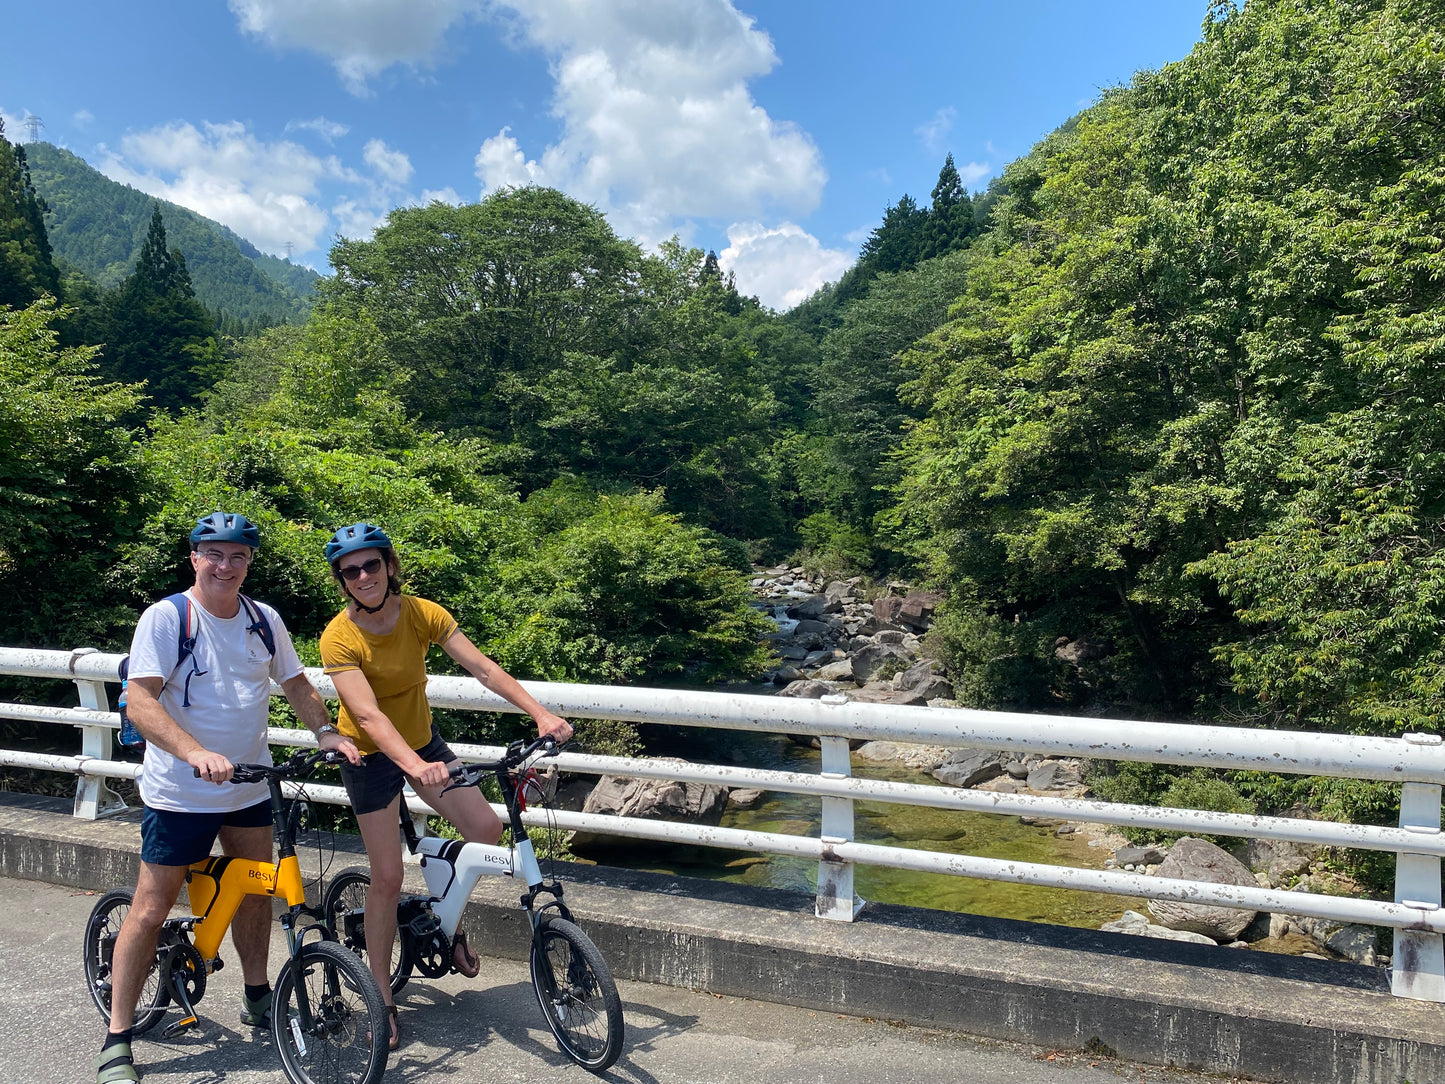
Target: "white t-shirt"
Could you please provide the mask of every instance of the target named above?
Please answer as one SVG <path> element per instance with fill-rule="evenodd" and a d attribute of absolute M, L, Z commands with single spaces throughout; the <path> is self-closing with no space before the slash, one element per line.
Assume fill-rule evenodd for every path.
<path fill-rule="evenodd" d="M 246 631 L 253 621 L 243 604 L 235 617 L 224 619 L 211 615 L 190 591 L 191 628 L 197 632 L 194 653 L 177 667 L 182 619 L 175 606 L 164 600 L 150 606 L 138 620 L 130 651 L 129 678 L 158 677 L 165 679 L 159 702 L 166 712 L 207 750 L 223 755 L 232 762 L 272 763 L 266 738 L 271 679 L 281 684 L 304 670 L 280 616 L 265 603 L 254 603 L 270 622 L 276 650 L 272 658 L 259 633 Z M 179 812 L 232 812 L 268 799 L 265 783 L 218 785 L 195 777 L 190 764 L 148 743 L 138 786 L 146 806 Z M 183 707 L 189 675 L 189 707 Z"/>

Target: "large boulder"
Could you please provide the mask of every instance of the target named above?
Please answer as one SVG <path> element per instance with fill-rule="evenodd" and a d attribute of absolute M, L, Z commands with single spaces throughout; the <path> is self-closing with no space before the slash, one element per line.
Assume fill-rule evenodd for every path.
<path fill-rule="evenodd" d="M 894 620 L 903 625 L 917 629 L 926 629 L 932 626 L 934 611 L 943 598 L 939 595 L 931 592 L 913 591 L 904 598 Z"/>
<path fill-rule="evenodd" d="M 728 797 L 728 788 L 715 785 L 681 781 L 602 776 L 583 804 L 583 813 L 676 821 L 714 826 L 720 822 Z M 625 838 L 578 831 L 569 842 L 574 849 L 629 845 Z"/>
<path fill-rule="evenodd" d="M 817 680 L 826 682 L 839 681 L 852 683 L 852 663 L 850 659 L 845 658 L 826 662 L 813 672 L 812 677 Z"/>
<path fill-rule="evenodd" d="M 787 608 L 788 615 L 796 619 L 816 619 L 828 611 L 829 603 L 825 595 L 812 595 Z"/>
<path fill-rule="evenodd" d="M 869 683 L 890 660 L 896 660 L 903 665 L 912 660 L 909 654 L 901 645 L 885 644 L 870 644 L 851 656 L 853 679 L 861 685 Z"/>
<path fill-rule="evenodd" d="M 803 679 L 793 682 L 778 692 L 777 696 L 811 699 L 818 699 L 837 691 L 836 687 L 830 683 L 822 680 Z"/>
<path fill-rule="evenodd" d="M 939 698 L 952 698 L 954 693 L 953 686 L 941 675 L 939 663 L 924 661 L 910 667 L 893 678 L 892 685 L 899 695 L 891 702 L 906 705 L 926 705 L 931 700 Z"/>
<path fill-rule="evenodd" d="M 931 773 L 934 777 L 947 784 L 960 787 L 973 787 L 1004 774 L 1004 765 L 1012 756 L 994 751 L 971 749 L 958 749 L 951 752 L 945 760 Z"/>
<path fill-rule="evenodd" d="M 1146 916 L 1131 910 L 1126 910 L 1120 919 L 1105 923 L 1099 927 L 1102 931 L 1157 938 L 1206 944 L 1216 944 L 1213 940 L 1206 936 L 1150 923 Z"/>
<path fill-rule="evenodd" d="M 874 599 L 872 605 L 872 616 L 880 623 L 880 627 L 894 624 L 904 603 L 904 599 L 898 596 L 889 595 Z"/>
<path fill-rule="evenodd" d="M 1185 837 L 1176 842 L 1156 873 L 1160 877 L 1253 887 L 1257 887 L 1257 880 L 1245 865 L 1217 846 L 1204 840 Z M 1208 905 L 1154 899 L 1148 907 L 1158 922 L 1173 929 L 1199 933 L 1224 943 L 1233 942 L 1256 915 L 1255 911 Z"/>

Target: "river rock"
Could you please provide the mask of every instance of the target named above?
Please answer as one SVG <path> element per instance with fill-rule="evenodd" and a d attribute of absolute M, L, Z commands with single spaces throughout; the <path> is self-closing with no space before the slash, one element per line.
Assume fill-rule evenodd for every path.
<path fill-rule="evenodd" d="M 1004 773 L 1003 765 L 1007 755 L 998 752 L 974 749 L 959 749 L 953 751 L 931 774 L 942 782 L 959 787 L 974 787 L 982 783 L 996 778 Z"/>
<path fill-rule="evenodd" d="M 1213 945 L 1216 941 L 1204 935 L 1150 923 L 1147 917 L 1140 913 L 1127 909 L 1120 919 L 1105 923 L 1100 927 L 1102 931 Z"/>
<path fill-rule="evenodd" d="M 919 591 L 909 592 L 903 601 L 894 619 L 899 623 L 913 628 L 924 629 L 931 627 L 936 606 L 942 601 L 942 597 L 935 593 Z"/>
<path fill-rule="evenodd" d="M 899 629 L 887 629 L 877 633 L 869 638 L 872 643 L 902 645 L 907 640 L 907 634 Z"/>
<path fill-rule="evenodd" d="M 1060 637 L 1055 643 L 1054 656 L 1059 659 L 1074 666 L 1080 666 L 1083 662 L 1105 657 L 1108 653 L 1108 644 L 1084 636 L 1071 641 L 1065 637 Z"/>
<path fill-rule="evenodd" d="M 852 685 L 853 677 L 852 663 L 850 659 L 844 658 L 826 662 L 813 672 L 812 677 L 821 681 L 845 681 Z"/>
<path fill-rule="evenodd" d="M 901 646 L 889 644 L 871 644 L 851 656 L 853 679 L 860 684 L 867 684 L 889 660 L 899 660 L 905 663 L 911 661 L 908 653 Z"/>
<path fill-rule="evenodd" d="M 1254 887 L 1257 883 L 1251 871 L 1234 857 L 1212 843 L 1191 837 L 1183 837 L 1174 844 L 1158 871 L 1161 877 Z M 1150 911 L 1160 923 L 1174 929 L 1203 934 L 1220 942 L 1233 942 L 1255 916 L 1255 911 L 1165 900 L 1153 900 L 1149 906 Z"/>
<path fill-rule="evenodd" d="M 872 741 L 864 744 L 856 750 L 857 757 L 864 760 L 901 763 L 906 767 L 919 771 L 934 771 L 949 755 L 951 751 L 947 747 L 883 741 Z"/>
<path fill-rule="evenodd" d="M 751 808 L 760 803 L 766 793 L 762 790 L 751 788 L 736 788 L 729 791 L 727 797 L 728 804 L 741 808 Z"/>
<path fill-rule="evenodd" d="M 774 683 L 779 684 L 786 685 L 799 680 L 803 677 L 802 672 L 796 667 L 792 665 L 784 665 L 774 672 Z"/>
<path fill-rule="evenodd" d="M 847 602 L 853 600 L 854 596 L 853 585 L 846 582 L 834 580 L 828 583 L 825 588 L 824 593 L 825 598 L 831 608 L 825 612 L 838 612 L 842 610 Z"/>
<path fill-rule="evenodd" d="M 728 788 L 709 784 L 651 779 L 638 779 L 616 776 L 602 776 L 583 805 L 583 812 L 646 819 L 658 819 L 714 826 L 719 823 L 728 799 Z M 571 846 L 580 849 L 618 845 L 618 837 L 580 831 L 573 834 Z"/>
<path fill-rule="evenodd" d="M 798 637 L 821 636 L 831 631 L 832 626 L 820 620 L 805 618 L 799 620 L 794 630 L 794 635 Z"/>
<path fill-rule="evenodd" d="M 881 625 L 890 625 L 895 622 L 904 602 L 903 598 L 892 595 L 887 595 L 873 600 L 872 609 L 872 615 Z"/>
<path fill-rule="evenodd" d="M 1157 847 L 1152 846 L 1123 847 L 1114 852 L 1113 857 L 1119 866 L 1134 865 L 1159 865 L 1166 859 L 1167 853 Z"/>
<path fill-rule="evenodd" d="M 826 681 L 810 679 L 805 679 L 793 682 L 778 692 L 778 696 L 818 699 L 837 691 L 835 686 Z"/>
<path fill-rule="evenodd" d="M 828 601 L 824 595 L 811 595 L 802 601 L 788 607 L 788 615 L 796 619 L 816 619 L 826 612 L 828 605 Z"/>

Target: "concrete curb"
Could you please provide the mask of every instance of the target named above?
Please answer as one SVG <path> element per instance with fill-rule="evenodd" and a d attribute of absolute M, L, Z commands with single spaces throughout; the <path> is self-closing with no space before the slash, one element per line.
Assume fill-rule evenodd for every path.
<path fill-rule="evenodd" d="M 559 862 L 568 904 L 619 977 L 1099 1054 L 1149 1063 L 1293 1084 L 1398 1084 L 1445 1080 L 1445 1006 L 1394 998 L 1378 970 L 1351 965 L 894 906 L 872 905 L 851 925 L 813 918 L 811 896 Z M 0 875 L 99 890 L 133 883 L 138 869 L 138 811 L 94 823 L 73 819 L 66 800 L 0 793 Z M 515 881 L 486 877 L 473 894 L 465 925 L 477 951 L 505 958 L 525 959 L 528 941 Z M 365 862 L 358 840 L 340 835 L 327 874 Z M 420 872 L 412 867 L 407 878 L 420 891 Z M 316 873 L 316 851 L 302 859 Z"/>

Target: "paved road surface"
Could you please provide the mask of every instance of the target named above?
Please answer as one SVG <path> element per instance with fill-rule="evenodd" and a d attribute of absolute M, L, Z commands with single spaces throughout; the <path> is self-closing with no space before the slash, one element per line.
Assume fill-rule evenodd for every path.
<path fill-rule="evenodd" d="M 621 1060 L 603 1079 L 628 1084 L 905 1084 L 919 1081 L 988 1084 L 1222 1084 L 1222 1079 L 1075 1055 L 755 1001 L 714 996 L 652 984 L 624 982 L 620 985 L 628 1031 Z M 102 1038 L 103 1024 L 83 988 L 79 944 L 84 921 L 98 894 L 29 881 L 0 879 L 0 1055 L 0 1080 L 39 1083 L 92 1080 L 91 1059 Z M 392 1057 L 384 1080 L 398 1084 L 428 1082 L 587 1082 L 595 1079 L 559 1054 L 536 1006 L 524 963 L 485 957 L 478 979 L 414 980 L 399 997 L 404 1044 Z M 214 977 L 200 1008 L 201 1029 L 171 1041 L 140 1039 L 135 1047 L 145 1084 L 281 1084 L 285 1080 L 268 1038 L 238 1024 L 240 972 L 228 943 L 223 953 L 232 966 Z M 278 924 L 272 950 L 273 971 L 284 950 Z"/>

